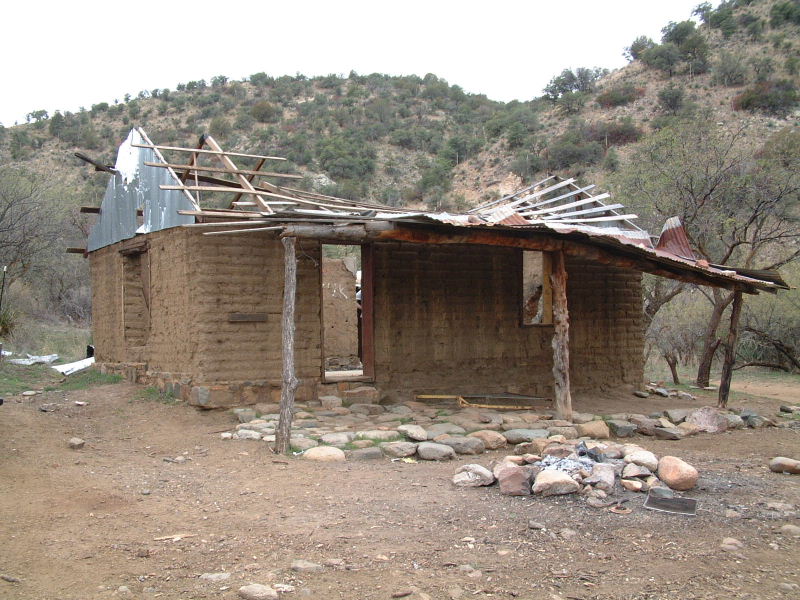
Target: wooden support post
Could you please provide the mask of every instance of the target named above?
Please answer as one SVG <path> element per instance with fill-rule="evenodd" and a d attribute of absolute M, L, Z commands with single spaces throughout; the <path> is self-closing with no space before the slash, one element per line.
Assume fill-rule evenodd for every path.
<path fill-rule="evenodd" d="M 725 353 L 718 396 L 718 407 L 722 408 L 726 408 L 729 394 L 736 354 L 736 348 L 738 341 L 738 331 L 742 305 L 743 301 L 742 292 L 737 290 L 734 293 L 730 319 L 730 324 L 725 346 Z"/>
<path fill-rule="evenodd" d="M 565 265 L 565 256 L 563 250 L 552 253 L 552 268 L 550 277 L 552 290 L 554 332 L 552 344 L 553 350 L 553 371 L 555 394 L 555 400 L 558 416 L 562 419 L 572 421 L 572 411 L 569 370 L 569 319 L 567 299 L 567 275 Z"/>
<path fill-rule="evenodd" d="M 276 431 L 276 454 L 288 454 L 290 450 L 290 440 L 295 394 L 300 382 L 296 379 L 294 364 L 296 284 L 297 274 L 296 251 L 296 237 L 284 237 L 282 241 L 284 248 L 285 271 L 282 318 L 282 384 L 278 427 Z"/>

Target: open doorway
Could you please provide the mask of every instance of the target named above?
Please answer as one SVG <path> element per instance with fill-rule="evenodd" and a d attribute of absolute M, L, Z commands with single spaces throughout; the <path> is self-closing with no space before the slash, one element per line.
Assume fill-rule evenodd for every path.
<path fill-rule="evenodd" d="M 338 381 L 369 380 L 372 376 L 372 296 L 371 255 L 369 246 L 322 244 L 321 286 L 323 360 L 324 380 L 330 382 Z"/>

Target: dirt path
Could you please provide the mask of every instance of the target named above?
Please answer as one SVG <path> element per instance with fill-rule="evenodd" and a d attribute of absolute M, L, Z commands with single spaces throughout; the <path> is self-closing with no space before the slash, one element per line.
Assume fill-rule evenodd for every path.
<path fill-rule="evenodd" d="M 294 585 L 286 598 L 388 599 L 405 590 L 411 600 L 482 597 L 535 599 L 790 598 L 800 593 L 779 587 L 800 583 L 800 540 L 780 534 L 781 524 L 799 523 L 800 478 L 768 472 L 764 462 L 776 454 L 800 455 L 798 430 L 739 431 L 672 442 L 636 439 L 657 454 L 676 454 L 696 465 L 702 474 L 700 488 L 691 493 L 701 504 L 696 519 L 642 510 L 643 495 L 631 496 L 632 514 L 618 515 L 588 507 L 579 497 L 540 498 L 500 496 L 496 488 L 457 489 L 449 481 L 457 463 L 488 462 L 497 452 L 444 464 L 388 462 L 316 463 L 273 456 L 262 442 L 222 441 L 217 432 L 232 426 L 232 415 L 139 399 L 136 386 L 119 384 L 75 392 L 9 399 L 0 410 L 0 573 L 20 582 L 0 581 L 0 598 L 71 600 L 125 598 L 235 599 L 238 587 L 250 583 Z M 295 558 L 329 564 L 320 572 L 299 573 L 288 568 Z M 727 535 L 744 543 L 740 556 L 721 550 L 718 544 Z M 215 582 L 199 579 L 202 573 L 230 572 L 230 579 Z M 66 441 L 76 435 L 88 441 L 84 450 L 69 450 Z M 58 402 L 61 409 L 47 413 L 37 410 L 43 402 Z M 793 508 L 774 511 L 767 503 L 791 503 Z M 544 530 L 529 529 L 530 520 L 543 524 Z M 184 463 L 163 461 L 182 455 Z M 181 534 L 180 540 L 158 540 Z"/>

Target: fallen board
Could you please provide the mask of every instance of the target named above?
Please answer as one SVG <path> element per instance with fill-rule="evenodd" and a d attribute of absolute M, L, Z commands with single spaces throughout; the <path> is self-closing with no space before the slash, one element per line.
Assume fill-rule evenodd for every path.
<path fill-rule="evenodd" d="M 645 508 L 651 510 L 676 514 L 681 514 L 689 516 L 696 516 L 697 500 L 689 498 L 670 498 L 654 496 L 648 493 L 648 495 L 643 506 Z"/>

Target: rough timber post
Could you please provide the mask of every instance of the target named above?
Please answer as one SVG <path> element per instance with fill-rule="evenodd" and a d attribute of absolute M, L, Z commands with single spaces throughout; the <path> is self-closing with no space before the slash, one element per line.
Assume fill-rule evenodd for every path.
<path fill-rule="evenodd" d="M 282 241 L 284 248 L 285 270 L 282 318 L 282 384 L 278 427 L 276 433 L 276 454 L 287 454 L 290 450 L 290 440 L 295 394 L 299 382 L 296 378 L 294 364 L 296 283 L 297 275 L 296 252 L 296 237 L 284 237 Z"/>
<path fill-rule="evenodd" d="M 735 360 L 736 349 L 738 338 L 738 327 L 741 311 L 743 299 L 741 291 L 737 290 L 734 293 L 730 319 L 730 325 L 725 347 L 725 352 L 718 398 L 718 407 L 726 409 L 727 405 Z"/>
<path fill-rule="evenodd" d="M 553 300 L 553 312 L 554 332 L 552 344 L 553 350 L 553 370 L 556 408 L 560 418 L 567 420 L 572 420 L 572 409 L 570 389 L 569 368 L 569 319 L 567 299 L 567 277 L 564 253 L 560 251 L 552 253 L 552 268 L 550 276 Z"/>

